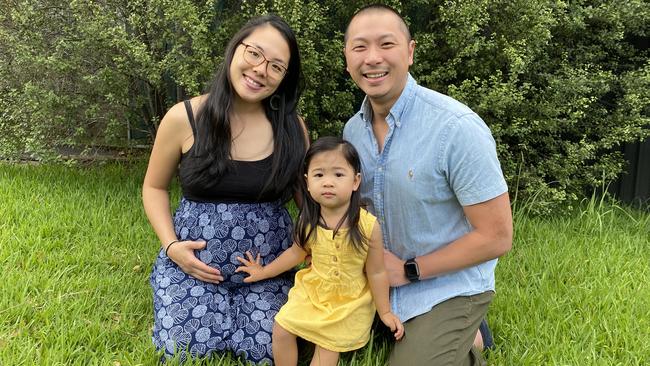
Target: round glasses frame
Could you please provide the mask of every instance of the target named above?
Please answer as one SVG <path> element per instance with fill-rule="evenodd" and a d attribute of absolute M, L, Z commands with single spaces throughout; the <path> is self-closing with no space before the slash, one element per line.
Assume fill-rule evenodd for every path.
<path fill-rule="evenodd" d="M 286 75 L 287 71 L 287 67 L 282 64 L 278 62 L 267 59 L 261 50 L 254 46 L 242 42 L 240 43 L 244 46 L 243 57 L 246 62 L 252 66 L 258 66 L 266 61 L 266 72 L 274 78 L 278 79 L 282 79 Z M 269 69 L 269 65 L 271 66 Z"/>

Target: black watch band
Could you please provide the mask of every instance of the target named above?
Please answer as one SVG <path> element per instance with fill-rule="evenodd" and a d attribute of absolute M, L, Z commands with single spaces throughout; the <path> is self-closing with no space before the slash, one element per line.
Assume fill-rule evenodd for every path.
<path fill-rule="evenodd" d="M 404 264 L 404 271 L 407 278 L 410 282 L 416 282 L 420 280 L 420 273 L 418 264 L 415 260 L 415 258 L 412 258 L 407 260 Z"/>

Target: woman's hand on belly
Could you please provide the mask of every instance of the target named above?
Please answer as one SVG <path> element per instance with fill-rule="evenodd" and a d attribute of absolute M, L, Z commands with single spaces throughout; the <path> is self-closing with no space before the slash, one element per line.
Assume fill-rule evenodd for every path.
<path fill-rule="evenodd" d="M 201 261 L 195 256 L 194 251 L 203 249 L 207 246 L 205 241 L 181 241 L 170 247 L 167 254 L 169 258 L 179 266 L 183 272 L 205 282 L 213 283 L 217 284 L 223 281 L 223 277 L 218 269 L 209 266 Z"/>

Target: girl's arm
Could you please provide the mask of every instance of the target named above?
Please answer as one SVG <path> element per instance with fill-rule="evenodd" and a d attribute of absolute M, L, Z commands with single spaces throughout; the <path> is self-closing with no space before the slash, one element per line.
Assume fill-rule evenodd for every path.
<path fill-rule="evenodd" d="M 383 323 L 390 328 L 397 340 L 401 339 L 404 333 L 403 325 L 398 317 L 391 311 L 389 299 L 389 285 L 388 276 L 384 266 L 382 236 L 381 229 L 379 224 L 376 220 L 374 227 L 368 242 L 368 253 L 365 268 L 367 277 L 377 311 Z"/>
<path fill-rule="evenodd" d="M 244 272 L 250 275 L 243 280 L 247 283 L 254 282 L 274 277 L 293 268 L 303 261 L 308 253 L 305 250 L 295 243 L 290 248 L 285 251 L 278 257 L 266 266 L 261 265 L 260 253 L 254 260 L 251 253 L 247 251 L 246 253 L 247 259 L 236 257 L 243 265 L 237 268 L 234 272 Z"/>

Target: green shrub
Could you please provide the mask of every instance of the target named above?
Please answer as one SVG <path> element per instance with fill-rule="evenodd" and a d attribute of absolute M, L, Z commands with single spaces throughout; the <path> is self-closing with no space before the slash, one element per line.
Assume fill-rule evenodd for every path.
<path fill-rule="evenodd" d="M 0 157 L 31 156 L 40 159 L 56 157 L 55 146 L 101 144 L 122 145 L 150 143 L 165 111 L 179 100 L 200 93 L 220 62 L 225 44 L 236 29 L 252 15 L 273 12 L 285 18 L 298 34 L 307 85 L 300 111 L 310 125 L 312 136 L 339 134 L 345 121 L 356 111 L 363 97 L 344 70 L 342 32 L 351 13 L 366 2 L 333 0 L 317 1 L 302 0 L 230 1 L 163 0 L 107 1 L 18 0 L 0 3 Z M 535 199 L 534 212 L 549 213 L 560 205 L 573 205 L 584 193 L 615 178 L 622 171 L 623 159 L 618 150 L 621 144 L 649 136 L 650 68 L 647 45 L 650 34 L 649 10 L 643 0 L 566 2 L 555 0 L 533 0 L 415 1 L 386 1 L 404 13 L 417 43 L 413 75 L 421 84 L 461 100 L 483 117 L 494 133 L 506 179 L 519 200 Z"/>

